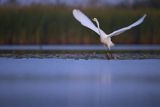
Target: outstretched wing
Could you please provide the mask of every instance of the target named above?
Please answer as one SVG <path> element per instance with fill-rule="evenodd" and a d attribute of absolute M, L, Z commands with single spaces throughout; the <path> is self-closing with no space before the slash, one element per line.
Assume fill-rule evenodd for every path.
<path fill-rule="evenodd" d="M 138 20 L 132 24 L 126 27 L 120 29 L 113 32 L 108 35 L 110 37 L 118 35 L 136 26 L 142 23 L 144 19 L 146 16 L 146 14 Z"/>
<path fill-rule="evenodd" d="M 100 35 L 98 29 L 86 15 L 79 10 L 75 9 L 73 11 L 73 15 L 77 21 L 78 21 L 84 26 L 94 31 L 99 35 Z"/>

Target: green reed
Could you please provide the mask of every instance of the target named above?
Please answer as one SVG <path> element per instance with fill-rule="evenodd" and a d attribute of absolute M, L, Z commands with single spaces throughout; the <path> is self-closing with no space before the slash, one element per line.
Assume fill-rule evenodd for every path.
<path fill-rule="evenodd" d="M 92 31 L 82 26 L 73 18 L 72 13 L 72 8 L 64 7 L 42 6 L 31 6 L 27 7 L 0 7 L 0 44 L 68 44 L 66 43 L 75 44 L 95 44 L 99 43 L 98 36 Z M 106 33 L 110 33 L 115 30 L 126 26 L 132 23 L 142 16 L 145 12 L 148 15 L 145 20 L 140 26 L 136 27 L 131 30 L 124 33 L 118 37 L 113 38 L 113 41 L 117 43 L 136 43 L 136 44 L 140 43 L 145 44 L 143 43 L 155 44 L 160 43 L 160 23 L 159 19 L 160 15 L 160 10 L 152 9 L 135 9 L 113 8 L 98 8 L 94 9 L 90 8 L 85 8 L 81 10 L 86 13 L 90 18 L 97 17 L 100 22 L 100 26 Z"/>

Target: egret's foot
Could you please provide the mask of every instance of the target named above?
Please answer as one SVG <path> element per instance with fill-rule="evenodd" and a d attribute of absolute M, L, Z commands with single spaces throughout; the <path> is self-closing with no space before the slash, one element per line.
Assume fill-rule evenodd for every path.
<path fill-rule="evenodd" d="M 112 55 L 112 59 L 118 59 L 119 56 L 115 54 L 110 54 Z"/>
<path fill-rule="evenodd" d="M 107 53 L 106 56 L 106 58 L 110 60 L 111 58 L 112 60 L 112 55 L 109 53 Z"/>

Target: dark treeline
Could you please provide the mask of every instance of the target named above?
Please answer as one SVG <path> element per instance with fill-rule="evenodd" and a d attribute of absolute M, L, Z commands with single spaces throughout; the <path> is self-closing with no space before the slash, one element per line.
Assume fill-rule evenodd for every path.
<path fill-rule="evenodd" d="M 72 8 L 67 7 L 63 6 L 60 7 L 56 6 L 33 5 L 31 6 L 1 6 L 0 9 L 0 44 L 95 44 L 99 43 L 99 37 L 92 31 L 80 25 L 80 23 L 75 20 L 72 15 Z M 120 8 L 106 8 L 83 8 L 82 11 L 86 13 L 90 18 L 97 17 L 100 22 L 100 26 L 106 33 L 110 33 L 113 31 L 126 26 L 132 23 L 142 16 L 146 12 L 147 16 L 143 24 L 132 29 L 124 33 L 117 37 L 113 37 L 113 41 L 117 43 L 121 43 L 144 44 L 160 44 L 160 23 L 159 19 L 160 15 L 160 10 L 152 8 L 136 8 L 132 9 Z"/>

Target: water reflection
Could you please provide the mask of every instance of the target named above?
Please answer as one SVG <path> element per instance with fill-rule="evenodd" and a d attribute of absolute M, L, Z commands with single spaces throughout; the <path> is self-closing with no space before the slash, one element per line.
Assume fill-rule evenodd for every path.
<path fill-rule="evenodd" d="M 0 58 L 0 107 L 12 107 L 10 106 L 18 107 L 51 107 L 55 106 L 62 107 L 160 107 L 159 97 L 160 99 L 160 85 L 159 87 L 160 79 L 160 71 L 159 73 L 160 65 L 160 60 L 115 60 L 111 61 L 105 60 L 74 60 L 52 59 L 20 59 L 4 58 Z"/>

